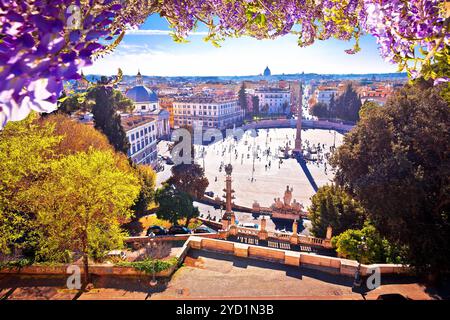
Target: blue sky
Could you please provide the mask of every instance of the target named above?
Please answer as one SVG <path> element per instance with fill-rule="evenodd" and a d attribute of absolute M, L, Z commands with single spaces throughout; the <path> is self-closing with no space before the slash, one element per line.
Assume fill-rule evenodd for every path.
<path fill-rule="evenodd" d="M 83 69 L 85 74 L 98 74 L 111 75 L 116 74 L 118 68 L 122 69 L 125 74 L 134 75 L 139 68 L 143 75 L 158 76 L 215 76 L 256 75 L 262 73 L 267 64 L 274 74 L 291 73 L 376 73 L 395 72 L 397 67 L 386 62 L 379 56 L 376 41 L 372 36 L 364 36 L 361 40 L 360 44 L 362 51 L 354 55 L 345 54 L 344 50 L 352 47 L 353 43 L 335 40 L 318 41 L 311 46 L 304 48 L 298 47 L 296 37 L 289 35 L 273 40 L 258 40 L 248 37 L 226 39 L 218 49 L 203 39 L 204 28 L 199 28 L 198 33 L 190 36 L 189 43 L 175 43 L 168 34 L 170 30 L 166 21 L 156 15 L 152 15 L 138 30 L 129 32 L 114 52 L 94 62 L 93 66 Z"/>

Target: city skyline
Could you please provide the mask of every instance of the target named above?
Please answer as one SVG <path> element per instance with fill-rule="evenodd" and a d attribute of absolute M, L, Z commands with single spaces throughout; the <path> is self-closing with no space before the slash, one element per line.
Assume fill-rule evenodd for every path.
<path fill-rule="evenodd" d="M 360 40 L 361 51 L 354 55 L 345 54 L 344 50 L 353 47 L 353 42 L 340 41 L 336 40 L 319 41 L 308 47 L 302 48 L 297 45 L 297 36 L 289 35 L 273 40 L 259 40 L 247 37 L 227 39 L 221 43 L 221 47 L 217 48 L 202 39 L 206 34 L 205 26 L 199 26 L 198 30 L 190 34 L 188 43 L 175 43 L 170 35 L 171 30 L 165 20 L 153 15 L 142 25 L 140 29 L 127 32 L 123 40 L 113 53 L 95 61 L 93 65 L 82 69 L 85 74 L 95 74 L 114 75 L 120 67 L 125 74 L 136 74 L 138 68 L 143 75 L 156 76 L 238 76 L 260 75 L 267 65 L 271 68 L 273 74 L 294 74 L 299 73 L 342 74 L 389 73 L 396 72 L 397 67 L 384 61 L 379 55 L 375 38 L 371 36 L 363 36 Z"/>

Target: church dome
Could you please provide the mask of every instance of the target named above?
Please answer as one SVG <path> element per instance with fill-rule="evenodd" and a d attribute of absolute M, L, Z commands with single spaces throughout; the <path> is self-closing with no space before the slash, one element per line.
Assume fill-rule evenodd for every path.
<path fill-rule="evenodd" d="M 266 66 L 266 67 L 263 74 L 265 75 L 263 76 L 271 76 L 271 72 L 268 66 Z"/>
<path fill-rule="evenodd" d="M 150 89 L 143 85 L 137 85 L 130 89 L 126 94 L 127 97 L 137 103 L 150 102 L 156 102 L 158 101 L 158 97 L 156 93 Z"/>

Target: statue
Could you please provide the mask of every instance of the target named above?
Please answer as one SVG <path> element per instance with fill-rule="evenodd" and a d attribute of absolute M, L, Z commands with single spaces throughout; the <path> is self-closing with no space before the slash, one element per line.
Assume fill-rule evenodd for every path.
<path fill-rule="evenodd" d="M 280 199 L 281 198 L 274 198 L 274 207 L 278 209 L 279 209 L 283 208 L 283 204 Z"/>
<path fill-rule="evenodd" d="M 230 176 L 232 172 L 233 168 L 231 164 L 227 164 L 225 167 L 225 170 L 226 174 Z"/>
<path fill-rule="evenodd" d="M 293 187 L 289 188 L 289 186 L 287 186 L 284 196 L 284 204 L 286 207 L 290 207 L 290 204 L 292 199 L 292 195 Z"/>
<path fill-rule="evenodd" d="M 297 212 L 301 211 L 302 209 L 302 205 L 294 199 L 292 205 L 292 209 Z"/>

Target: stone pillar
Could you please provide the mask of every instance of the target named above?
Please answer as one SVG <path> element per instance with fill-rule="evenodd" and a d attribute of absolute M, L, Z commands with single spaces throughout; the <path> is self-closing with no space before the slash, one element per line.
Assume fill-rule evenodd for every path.
<path fill-rule="evenodd" d="M 298 232 L 298 224 L 297 220 L 294 220 L 292 227 L 293 233 L 295 236 Z"/>
<path fill-rule="evenodd" d="M 332 236 L 332 227 L 330 226 L 327 227 L 326 236 L 326 240 L 331 240 Z"/>
<path fill-rule="evenodd" d="M 231 214 L 232 212 L 232 190 L 231 185 L 232 179 L 231 181 L 231 176 L 227 176 L 226 179 L 226 190 L 225 188 L 226 196 L 226 214 Z"/>
<path fill-rule="evenodd" d="M 261 225 L 261 227 L 259 231 L 258 232 L 258 239 L 261 240 L 267 240 L 268 236 L 268 233 L 266 229 L 266 222 L 265 216 L 263 216 L 260 223 Z"/>
<path fill-rule="evenodd" d="M 263 216 L 261 220 L 261 231 L 266 231 L 266 222 L 267 222 L 265 218 L 265 216 Z"/>
<path fill-rule="evenodd" d="M 297 233 L 298 231 L 298 224 L 297 220 L 294 220 L 292 227 L 293 232 L 290 238 L 290 243 L 293 244 L 298 244 L 299 242 L 299 238 Z"/>
<path fill-rule="evenodd" d="M 229 164 L 225 166 L 226 176 L 226 181 L 225 179 L 226 184 L 225 189 L 222 190 L 226 193 L 223 197 L 225 198 L 225 212 L 222 217 L 222 220 L 229 220 L 230 222 L 232 214 L 234 217 L 234 214 L 232 210 L 232 202 L 234 190 L 232 190 L 232 177 L 231 179 L 232 168 L 231 164 Z M 227 224 L 230 225 L 230 223 Z"/>

